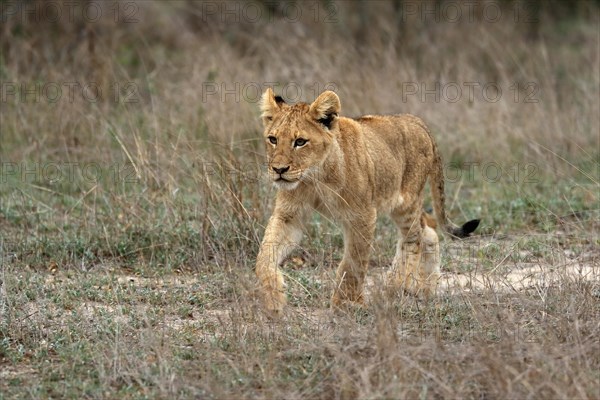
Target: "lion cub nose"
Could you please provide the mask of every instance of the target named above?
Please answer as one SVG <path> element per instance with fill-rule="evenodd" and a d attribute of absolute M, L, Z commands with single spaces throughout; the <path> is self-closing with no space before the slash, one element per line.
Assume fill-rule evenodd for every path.
<path fill-rule="evenodd" d="M 288 165 L 287 167 L 279 168 L 273 167 L 273 169 L 276 173 L 280 175 L 283 174 L 288 171 L 290 167 Z"/>

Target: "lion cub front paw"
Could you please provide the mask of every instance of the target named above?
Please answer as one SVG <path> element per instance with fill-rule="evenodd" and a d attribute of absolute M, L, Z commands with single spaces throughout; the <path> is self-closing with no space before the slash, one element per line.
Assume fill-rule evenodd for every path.
<path fill-rule="evenodd" d="M 356 291 L 346 292 L 336 291 L 333 295 L 331 299 L 331 308 L 335 311 L 349 311 L 357 309 L 364 307 L 364 296 L 362 292 Z"/>
<path fill-rule="evenodd" d="M 277 318 L 281 316 L 284 308 L 286 304 L 286 298 L 285 294 L 281 291 L 277 290 L 272 290 L 263 293 L 263 298 L 265 309 L 267 316 Z"/>
<path fill-rule="evenodd" d="M 407 273 L 390 272 L 388 279 L 388 285 L 396 289 L 400 289 L 413 296 L 423 296 L 427 297 L 434 296 L 436 293 L 440 277 L 438 273 L 427 274 L 418 274 L 416 277 L 414 273 L 406 274 Z"/>

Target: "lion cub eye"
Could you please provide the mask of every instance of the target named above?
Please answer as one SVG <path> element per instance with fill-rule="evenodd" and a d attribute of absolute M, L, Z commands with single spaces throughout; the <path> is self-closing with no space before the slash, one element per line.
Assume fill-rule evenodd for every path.
<path fill-rule="evenodd" d="M 294 147 L 301 147 L 305 145 L 308 141 L 308 140 L 300 138 L 297 138 L 294 143 Z"/>
<path fill-rule="evenodd" d="M 268 141 L 269 139 L 270 143 L 276 145 L 277 143 L 277 138 L 273 136 L 268 136 Z"/>

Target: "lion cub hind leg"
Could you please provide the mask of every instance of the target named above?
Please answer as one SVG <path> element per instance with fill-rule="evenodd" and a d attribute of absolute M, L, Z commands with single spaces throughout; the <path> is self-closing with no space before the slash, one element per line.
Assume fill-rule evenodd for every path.
<path fill-rule="evenodd" d="M 437 234 L 434 229 L 426 225 L 423 230 L 422 243 L 422 263 L 419 272 L 419 279 L 423 284 L 424 294 L 428 296 L 434 294 L 435 294 L 440 277 L 440 258 L 439 239 Z"/>
<path fill-rule="evenodd" d="M 439 251 L 439 240 L 435 230 L 424 224 L 420 211 L 407 213 L 396 212 L 392 213 L 392 217 L 398 226 L 400 233 L 389 279 L 391 285 L 405 290 L 416 295 L 421 294 L 430 295 L 435 293 L 440 274 Z"/>

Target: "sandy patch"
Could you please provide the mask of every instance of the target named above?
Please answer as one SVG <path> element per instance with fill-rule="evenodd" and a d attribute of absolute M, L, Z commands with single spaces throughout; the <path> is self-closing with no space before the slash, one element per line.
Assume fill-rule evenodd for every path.
<path fill-rule="evenodd" d="M 459 290 L 488 290 L 504 292 L 521 290 L 533 288 L 545 287 L 562 282 L 566 280 L 575 281 L 579 280 L 600 282 L 600 267 L 588 265 L 572 265 L 560 267 L 545 265 L 525 265 L 513 268 L 510 272 L 502 274 L 474 271 L 468 274 L 443 273 L 440 282 L 440 289 L 451 292 Z"/>

